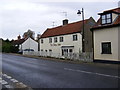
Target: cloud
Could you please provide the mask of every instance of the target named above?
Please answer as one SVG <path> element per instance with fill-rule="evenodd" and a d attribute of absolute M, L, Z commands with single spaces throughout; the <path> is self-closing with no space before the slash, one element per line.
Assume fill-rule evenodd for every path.
<path fill-rule="evenodd" d="M 102 3 L 96 2 L 74 2 L 76 1 L 72 2 L 41 2 L 41 0 L 1 0 L 0 7 L 0 20 L 2 20 L 0 25 L 0 30 L 2 30 L 2 37 L 6 39 L 7 38 L 12 39 L 16 39 L 17 35 L 19 34 L 23 35 L 23 33 L 27 31 L 29 29 L 34 30 L 36 34 L 40 32 L 41 34 L 48 28 L 52 28 L 53 23 L 52 22 L 54 21 L 56 26 L 58 26 L 62 24 L 62 20 L 65 19 L 65 14 L 61 12 L 67 12 L 67 18 L 68 18 L 70 23 L 73 22 L 75 22 L 81 20 L 81 17 L 76 14 L 78 9 L 81 9 L 83 6 L 85 13 L 85 18 L 89 18 L 91 16 L 96 20 L 97 20 L 99 16 L 96 14 L 99 12 L 103 11 L 103 10 L 112 8 L 117 7 L 117 3 L 115 2 L 100 2 Z M 85 1 L 87 0 L 83 0 Z"/>

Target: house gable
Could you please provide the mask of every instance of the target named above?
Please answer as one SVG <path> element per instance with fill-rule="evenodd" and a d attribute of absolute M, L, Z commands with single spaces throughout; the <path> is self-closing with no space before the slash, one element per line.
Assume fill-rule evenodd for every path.
<path fill-rule="evenodd" d="M 26 40 L 23 44 L 22 42 L 22 47 L 23 51 L 25 49 L 33 49 L 34 51 L 38 51 L 38 43 L 36 41 L 29 37 L 30 38 L 26 39 Z"/>

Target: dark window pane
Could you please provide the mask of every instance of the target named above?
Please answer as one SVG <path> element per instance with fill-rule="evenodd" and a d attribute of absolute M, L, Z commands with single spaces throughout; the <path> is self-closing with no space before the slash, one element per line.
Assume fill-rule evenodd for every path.
<path fill-rule="evenodd" d="M 63 37 L 60 37 L 60 42 L 63 42 Z"/>
<path fill-rule="evenodd" d="M 102 54 L 111 54 L 111 42 L 103 42 L 102 45 Z"/>
<path fill-rule="evenodd" d="M 43 43 L 43 39 L 41 39 L 41 43 Z"/>
<path fill-rule="evenodd" d="M 69 52 L 72 53 L 74 51 L 71 49 L 69 49 Z"/>
<path fill-rule="evenodd" d="M 77 35 L 73 35 L 73 41 L 77 41 Z"/>
<path fill-rule="evenodd" d="M 57 37 L 55 37 L 54 40 L 54 42 L 57 42 Z"/>
<path fill-rule="evenodd" d="M 52 43 L 52 38 L 49 38 L 49 43 Z"/>

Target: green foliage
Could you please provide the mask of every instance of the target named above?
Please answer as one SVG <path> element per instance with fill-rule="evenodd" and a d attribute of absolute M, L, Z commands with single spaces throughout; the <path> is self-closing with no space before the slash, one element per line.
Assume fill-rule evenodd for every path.
<path fill-rule="evenodd" d="M 19 49 L 18 50 L 18 45 L 17 47 L 12 45 L 12 41 L 9 41 L 8 39 L 6 40 L 2 40 L 2 52 L 9 53 L 17 53 Z"/>

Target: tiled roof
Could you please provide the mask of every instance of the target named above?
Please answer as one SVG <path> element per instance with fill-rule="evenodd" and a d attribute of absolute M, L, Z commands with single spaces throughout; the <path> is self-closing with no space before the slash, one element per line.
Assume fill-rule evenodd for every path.
<path fill-rule="evenodd" d="M 18 45 L 22 44 L 25 40 L 26 39 L 19 39 L 21 40 L 17 40 L 13 41 L 13 45 Z"/>
<path fill-rule="evenodd" d="M 103 13 L 109 12 L 120 13 L 120 7 L 118 8 L 117 8 L 109 10 L 104 11 Z"/>
<path fill-rule="evenodd" d="M 78 21 L 78 22 L 71 23 L 66 25 L 59 26 L 54 28 L 48 29 L 42 34 L 41 38 L 44 38 L 54 36 L 64 35 L 69 34 L 81 32 L 83 23 L 82 21 Z M 87 21 L 90 19 L 86 19 L 85 21 L 84 19 L 84 24 L 88 22 Z"/>
<path fill-rule="evenodd" d="M 120 7 L 118 8 L 112 9 L 104 11 L 103 13 L 98 13 L 100 14 L 107 13 L 111 12 L 120 14 Z"/>
<path fill-rule="evenodd" d="M 108 27 L 115 26 L 120 24 L 120 14 L 119 14 L 115 20 L 110 24 L 101 25 L 101 17 L 99 18 L 95 26 L 91 28 L 94 29 L 99 28 Z M 108 10 L 103 12 L 104 13 L 113 11 L 111 12 L 115 12 L 120 13 L 120 9 L 120 8 L 115 8 L 117 9 Z"/>

